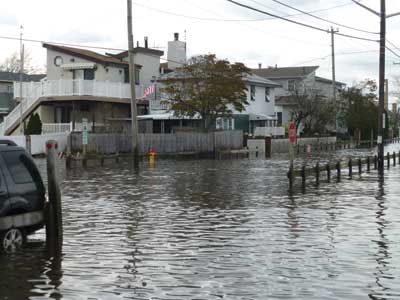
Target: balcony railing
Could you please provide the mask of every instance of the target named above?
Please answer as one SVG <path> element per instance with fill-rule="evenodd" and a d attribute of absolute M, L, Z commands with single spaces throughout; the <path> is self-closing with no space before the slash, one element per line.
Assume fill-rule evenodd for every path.
<path fill-rule="evenodd" d="M 130 85 L 122 82 L 115 82 L 91 80 L 67 80 L 61 79 L 59 80 L 46 80 L 39 82 L 35 82 L 23 83 L 22 90 L 22 95 L 23 99 L 28 99 L 32 98 L 37 99 L 41 97 L 58 96 L 93 96 L 117 98 L 130 98 Z M 136 85 L 136 93 L 137 97 L 143 96 L 144 91 L 147 86 L 143 85 Z M 20 85 L 16 83 L 14 86 L 14 96 L 19 99 L 20 96 Z"/>

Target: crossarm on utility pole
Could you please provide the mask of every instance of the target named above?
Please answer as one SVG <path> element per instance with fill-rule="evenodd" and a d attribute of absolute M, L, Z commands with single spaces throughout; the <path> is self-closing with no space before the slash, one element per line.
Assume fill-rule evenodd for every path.
<path fill-rule="evenodd" d="M 378 16 L 380 16 L 380 13 L 372 9 L 361 3 L 354 0 L 351 1 L 358 5 L 369 11 Z"/>

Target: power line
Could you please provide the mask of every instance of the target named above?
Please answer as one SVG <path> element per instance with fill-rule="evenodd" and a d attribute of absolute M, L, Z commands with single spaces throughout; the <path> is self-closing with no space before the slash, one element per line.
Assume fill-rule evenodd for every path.
<path fill-rule="evenodd" d="M 398 58 L 400 58 L 400 55 L 398 54 L 393 50 L 387 46 L 384 47 L 388 50 Z"/>
<path fill-rule="evenodd" d="M 185 18 L 203 21 L 229 22 L 260 22 L 264 21 L 273 20 L 277 18 L 272 18 L 250 19 L 229 19 L 209 18 L 193 16 L 190 15 L 180 14 L 173 12 L 149 6 L 144 5 L 140 3 L 134 2 L 132 2 L 134 5 L 145 8 L 149 10 L 154 11 L 161 13 L 175 16 Z M 343 7 L 348 6 L 354 4 L 352 2 L 325 8 L 319 9 L 308 12 L 309 13 L 315 13 L 334 9 Z M 298 14 L 291 14 L 283 15 L 283 17 L 294 17 L 304 15 L 304 13 L 300 13 Z"/>
<path fill-rule="evenodd" d="M 357 31 L 365 33 L 374 34 L 379 34 L 379 32 L 373 32 L 357 28 L 346 25 L 329 20 L 312 14 L 308 12 L 304 11 L 292 6 L 277 0 L 272 0 L 272 1 L 281 5 L 289 8 L 302 13 L 303 14 L 304 14 L 322 21 L 346 28 Z M 263 5 L 254 0 L 252 0 L 251 1 L 260 4 L 258 5 Z"/>
<path fill-rule="evenodd" d="M 390 41 L 387 39 L 386 40 L 387 42 L 393 46 L 396 50 L 400 51 L 400 48 L 398 47 Z"/>
<path fill-rule="evenodd" d="M 295 24 L 322 32 L 327 33 L 328 31 L 324 29 L 311 25 L 293 20 L 280 16 L 261 10 L 232 0 L 225 0 L 239 6 L 264 14 Z M 338 35 L 350 38 L 367 41 L 374 42 L 379 42 L 378 40 L 374 40 L 372 39 L 355 36 L 341 33 L 335 33 Z"/>

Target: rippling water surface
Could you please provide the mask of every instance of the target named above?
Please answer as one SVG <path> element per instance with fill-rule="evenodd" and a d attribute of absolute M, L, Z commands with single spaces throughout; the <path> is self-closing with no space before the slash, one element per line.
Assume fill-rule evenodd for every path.
<path fill-rule="evenodd" d="M 287 192 L 287 162 L 283 156 L 269 160 L 208 160 L 158 161 L 153 169 L 144 163 L 139 174 L 132 172 L 129 163 L 111 164 L 103 168 L 75 169 L 63 172 L 64 247 L 61 259 L 52 259 L 46 254 L 43 230 L 31 237 L 27 250 L 22 253 L 0 257 L 0 299 L 400 299 L 400 166 L 386 170 L 384 182 L 378 180 L 376 173 L 353 175 L 353 180 L 344 179 L 340 184 L 323 182 L 317 190 L 311 182 L 305 194 L 299 193 L 289 196 Z M 323 160 L 333 158 L 330 154 L 312 157 Z M 336 153 L 339 157 L 352 153 Z M 392 145 L 391 151 L 399 149 Z M 37 161 L 43 168 L 43 161 Z"/>

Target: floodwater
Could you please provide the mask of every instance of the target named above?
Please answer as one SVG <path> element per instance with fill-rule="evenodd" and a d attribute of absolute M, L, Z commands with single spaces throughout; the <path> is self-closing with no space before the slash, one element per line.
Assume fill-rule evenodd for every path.
<path fill-rule="evenodd" d="M 385 171 L 384 181 L 379 180 L 375 171 L 359 176 L 354 172 L 353 179 L 348 181 L 344 170 L 342 183 L 325 183 L 322 179 L 319 189 L 310 183 L 305 194 L 298 192 L 288 196 L 286 174 L 288 163 L 284 155 L 270 160 L 249 159 L 216 161 L 206 160 L 157 161 L 154 168 L 143 162 L 140 174 L 131 171 L 129 163 L 111 164 L 103 168 L 75 169 L 62 172 L 63 184 L 64 244 L 61 258 L 52 258 L 46 253 L 44 229 L 32 236 L 26 249 L 21 253 L 0 256 L 0 299 L 253 299 L 400 299 L 400 165 Z M 346 155 L 356 155 L 371 153 L 351 151 L 312 156 L 309 161 L 332 159 Z M 391 145 L 387 151 L 399 151 L 399 145 Z M 43 161 L 38 161 L 43 170 Z"/>

